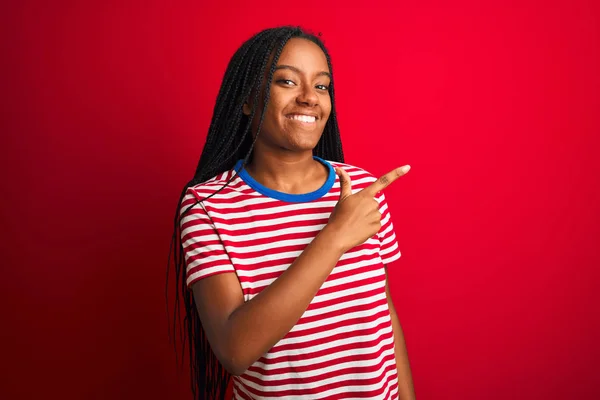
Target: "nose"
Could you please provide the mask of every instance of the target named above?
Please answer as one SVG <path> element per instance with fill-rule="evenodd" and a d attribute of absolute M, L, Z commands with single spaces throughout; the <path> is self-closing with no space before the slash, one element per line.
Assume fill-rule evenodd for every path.
<path fill-rule="evenodd" d="M 313 107 L 318 104 L 318 96 L 316 92 L 315 88 L 313 88 L 309 85 L 304 85 L 296 99 L 298 103 L 307 106 Z"/>

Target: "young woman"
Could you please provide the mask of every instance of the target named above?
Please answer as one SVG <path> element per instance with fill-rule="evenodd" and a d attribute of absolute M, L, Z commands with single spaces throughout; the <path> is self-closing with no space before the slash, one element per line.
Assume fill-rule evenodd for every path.
<path fill-rule="evenodd" d="M 319 38 L 291 26 L 262 31 L 244 43 L 231 59 L 218 96 L 208 136 L 193 180 L 183 190 L 175 222 L 177 286 L 186 308 L 184 321 L 192 369 L 192 387 L 197 399 L 223 398 L 229 378 L 233 376 L 234 399 L 335 399 L 348 398 L 409 400 L 415 398 L 402 330 L 389 293 L 385 265 L 400 257 L 388 206 L 381 190 L 409 170 L 405 165 L 377 179 L 362 169 L 344 163 L 335 109 L 333 76 L 328 52 Z"/>

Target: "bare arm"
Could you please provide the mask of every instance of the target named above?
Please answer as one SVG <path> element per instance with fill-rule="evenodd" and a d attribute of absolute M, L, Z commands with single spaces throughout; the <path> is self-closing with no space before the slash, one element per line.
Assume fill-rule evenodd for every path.
<path fill-rule="evenodd" d="M 399 400 L 415 400 L 415 395 L 411 371 L 403 331 L 396 312 L 389 289 L 387 277 L 387 265 L 386 267 L 386 289 L 387 299 L 390 311 L 394 336 L 395 348 L 395 353 L 398 375 L 398 384 Z"/>
<path fill-rule="evenodd" d="M 288 269 L 250 301 L 245 303 L 240 285 L 235 274 L 231 273 L 220 274 L 198 281 L 193 287 L 194 295 L 207 337 L 216 356 L 231 374 L 239 375 L 287 334 L 299 320 L 343 253 L 333 245 L 334 241 L 325 228 L 303 252 Z"/>
<path fill-rule="evenodd" d="M 383 176 L 370 186 L 355 194 L 351 194 L 350 178 L 344 170 L 338 170 L 341 182 L 341 196 L 328 223 L 295 261 L 272 283 L 251 300 L 244 303 L 243 294 L 236 276 L 232 273 L 225 273 L 199 280 L 192 288 L 200 319 L 214 353 L 225 368 L 232 374 L 239 375 L 284 337 L 296 324 L 345 251 L 363 242 L 378 232 L 381 226 L 378 204 L 373 196 L 406 172 L 397 169 Z"/>

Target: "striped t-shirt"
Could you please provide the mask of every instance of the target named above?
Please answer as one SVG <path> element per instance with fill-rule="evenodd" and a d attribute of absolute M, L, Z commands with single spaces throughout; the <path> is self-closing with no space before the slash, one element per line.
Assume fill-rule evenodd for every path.
<path fill-rule="evenodd" d="M 382 215 L 382 230 L 364 243 L 349 250 L 341 258 L 300 319 L 287 335 L 239 376 L 233 376 L 234 399 L 397 399 L 397 374 L 394 350 L 394 339 L 385 288 L 386 278 L 384 265 L 401 257 L 384 194 L 380 192 L 377 197 Z M 347 171 L 351 179 L 353 193 L 362 190 L 377 179 L 359 167 L 314 158 L 328 167 L 329 175 L 325 184 L 314 192 L 298 195 L 274 191 L 260 184 L 243 170 L 219 193 L 191 208 L 181 221 L 182 239 L 186 261 L 188 286 L 201 279 L 215 274 L 232 272 L 237 275 L 246 301 L 250 301 L 289 267 L 326 224 L 340 196 L 339 179 L 332 168 L 341 167 Z M 240 166 L 240 161 L 233 169 L 189 189 L 182 203 L 182 211 L 221 188 Z"/>

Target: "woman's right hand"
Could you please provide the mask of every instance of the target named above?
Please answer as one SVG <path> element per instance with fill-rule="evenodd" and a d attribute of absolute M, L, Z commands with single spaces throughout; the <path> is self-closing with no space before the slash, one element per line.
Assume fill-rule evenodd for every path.
<path fill-rule="evenodd" d="M 381 228 L 381 215 L 378 202 L 375 198 L 376 194 L 407 173 L 411 169 L 408 164 L 384 175 L 367 187 L 352 195 L 351 180 L 347 172 L 341 168 L 334 169 L 340 180 L 340 198 L 331 215 L 325 229 L 331 232 L 335 243 L 343 253 L 352 248 L 363 243 L 369 238 L 375 235 Z"/>

